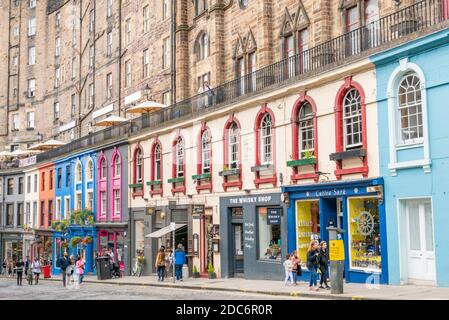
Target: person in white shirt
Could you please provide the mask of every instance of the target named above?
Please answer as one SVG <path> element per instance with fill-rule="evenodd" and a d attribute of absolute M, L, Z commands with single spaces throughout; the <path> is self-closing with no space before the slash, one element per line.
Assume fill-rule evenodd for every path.
<path fill-rule="evenodd" d="M 292 262 L 288 253 L 286 256 L 286 259 L 283 264 L 285 272 L 285 277 L 284 284 L 287 285 L 288 285 L 288 280 L 290 279 L 291 284 L 293 285 L 294 283 L 292 275 Z"/>
<path fill-rule="evenodd" d="M 206 107 L 212 106 L 213 102 L 213 98 L 214 92 L 213 93 L 212 88 L 209 84 L 207 80 L 206 80 L 200 88 L 199 87 L 198 94 L 203 94 L 204 96 L 204 104 L 201 105 L 202 108 L 205 104 Z"/>
<path fill-rule="evenodd" d="M 38 257 L 35 257 L 34 261 L 33 261 L 31 266 L 32 270 L 33 275 L 34 273 L 35 279 L 35 284 L 37 285 L 38 283 L 42 265 Z"/>

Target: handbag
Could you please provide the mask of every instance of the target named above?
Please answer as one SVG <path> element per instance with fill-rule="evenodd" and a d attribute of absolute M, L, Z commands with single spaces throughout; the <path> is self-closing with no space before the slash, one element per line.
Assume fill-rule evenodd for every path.
<path fill-rule="evenodd" d="M 302 269 L 300 264 L 297 265 L 296 275 L 298 276 L 302 276 Z"/>

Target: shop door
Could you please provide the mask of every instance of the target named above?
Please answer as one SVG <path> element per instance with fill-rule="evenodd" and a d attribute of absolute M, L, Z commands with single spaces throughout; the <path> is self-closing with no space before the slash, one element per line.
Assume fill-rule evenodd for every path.
<path fill-rule="evenodd" d="M 408 275 L 409 279 L 423 280 L 430 281 L 435 281 L 436 277 L 435 273 L 435 258 L 433 228 L 433 219 L 430 201 L 407 201 L 407 218 L 408 262 Z"/>
<path fill-rule="evenodd" d="M 232 254 L 233 260 L 234 274 L 240 274 L 244 273 L 244 255 L 243 232 L 243 224 L 241 223 L 234 223 L 236 224 L 232 224 L 233 246 L 232 245 L 233 250 Z"/>

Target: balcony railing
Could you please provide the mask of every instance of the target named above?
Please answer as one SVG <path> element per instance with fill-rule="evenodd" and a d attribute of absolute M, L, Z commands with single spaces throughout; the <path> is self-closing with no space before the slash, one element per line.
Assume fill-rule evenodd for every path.
<path fill-rule="evenodd" d="M 352 31 L 249 74 L 177 103 L 163 110 L 139 117 L 122 124 L 94 133 L 74 141 L 60 148 L 36 156 L 38 161 L 48 160 L 86 147 L 102 143 L 113 138 L 122 137 L 135 134 L 146 128 L 152 128 L 156 129 L 182 119 L 186 119 L 210 112 L 253 94 L 263 92 L 266 88 L 288 84 L 299 80 L 331 67 L 366 54 L 370 54 L 382 50 L 384 46 L 396 40 L 405 38 L 413 33 L 426 30 L 448 19 L 449 15 L 448 0 L 424 0 L 412 5 Z"/>

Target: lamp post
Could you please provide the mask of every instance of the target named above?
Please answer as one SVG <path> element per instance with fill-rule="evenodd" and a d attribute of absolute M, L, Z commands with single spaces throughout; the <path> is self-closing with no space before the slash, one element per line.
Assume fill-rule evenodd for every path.
<path fill-rule="evenodd" d="M 344 249 L 343 240 L 340 240 L 338 235 L 339 235 L 345 232 L 344 230 L 334 227 L 332 223 L 327 228 L 329 235 L 330 270 L 331 290 L 331 294 L 343 294 L 343 281 L 344 259 Z"/>
<path fill-rule="evenodd" d="M 175 249 L 175 234 L 176 226 L 175 222 L 171 222 L 170 224 L 170 228 L 173 233 L 173 251 L 172 255 L 173 265 L 173 283 L 175 283 Z"/>

